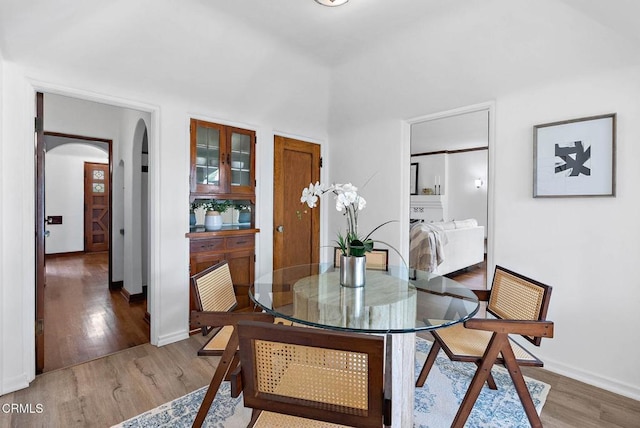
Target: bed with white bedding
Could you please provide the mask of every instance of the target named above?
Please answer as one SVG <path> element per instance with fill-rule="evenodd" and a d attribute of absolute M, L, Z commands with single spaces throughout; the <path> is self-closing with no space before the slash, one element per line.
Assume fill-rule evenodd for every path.
<path fill-rule="evenodd" d="M 419 221 L 412 224 L 410 234 L 410 247 L 409 264 L 411 268 L 426 271 L 436 274 L 443 275 L 474 265 L 483 261 L 485 248 L 484 241 L 484 227 L 478 225 L 476 219 L 466 219 L 468 220 L 429 223 Z"/>

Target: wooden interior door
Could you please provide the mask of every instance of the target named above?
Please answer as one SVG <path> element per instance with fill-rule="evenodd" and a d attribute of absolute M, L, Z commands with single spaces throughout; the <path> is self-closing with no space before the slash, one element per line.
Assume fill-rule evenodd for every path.
<path fill-rule="evenodd" d="M 275 135 L 274 157 L 274 270 L 286 267 L 319 262 L 319 251 L 320 211 L 318 207 L 312 209 L 300 202 L 301 190 L 310 184 L 320 180 L 320 145 L 301 141 Z"/>
<path fill-rule="evenodd" d="M 85 217 L 84 221 L 85 225 L 85 252 L 91 252 L 108 251 L 110 238 L 109 202 L 110 198 L 109 168 L 108 164 L 84 162 L 84 195 Z"/>
<path fill-rule="evenodd" d="M 320 180 L 320 145 L 275 135 L 274 144 L 274 224 L 273 265 L 275 270 L 287 267 L 302 265 L 319 262 L 320 211 L 318 207 L 311 209 L 300 201 L 302 189 Z M 299 278 L 313 273 L 308 268 L 305 272 L 297 268 L 288 278 L 277 278 L 273 283 L 285 288 L 289 287 Z M 279 295 L 278 290 L 274 290 L 274 300 Z M 276 302 L 281 305 L 292 302 Z"/>

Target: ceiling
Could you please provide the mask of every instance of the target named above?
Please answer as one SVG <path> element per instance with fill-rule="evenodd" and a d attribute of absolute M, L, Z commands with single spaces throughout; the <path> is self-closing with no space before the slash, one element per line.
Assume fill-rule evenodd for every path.
<path fill-rule="evenodd" d="M 127 12 L 136 15 L 141 22 L 145 20 L 144 8 L 170 9 L 176 20 L 191 13 L 186 6 L 191 5 L 193 14 L 203 10 L 217 17 L 224 16 L 233 23 L 234 29 L 242 28 L 260 33 L 265 37 L 276 39 L 279 44 L 329 66 L 340 63 L 384 39 L 424 19 L 457 8 L 450 1 L 430 0 L 352 0 L 341 7 L 325 7 L 312 0 L 279 0 L 275 2 L 260 0 L 191 0 L 181 3 L 186 8 L 174 12 L 175 3 L 169 0 L 138 0 L 135 5 L 123 0 L 113 0 L 109 2 L 86 0 L 79 2 L 72 0 L 0 0 L 0 48 L 6 58 L 11 59 L 20 52 L 39 43 L 51 43 L 59 39 L 59 33 L 65 33 L 75 26 L 81 28 L 88 22 L 97 22 L 100 15 L 107 16 L 116 8 L 120 9 L 121 23 L 111 22 L 110 27 L 119 32 L 133 32 L 128 23 L 131 19 Z M 158 32 L 167 33 L 174 28 L 169 21 L 166 28 L 157 28 Z M 112 38 L 118 38 L 118 33 L 111 33 Z M 93 29 L 100 30 L 100 26 L 94 24 Z M 127 23 L 125 29 L 118 24 Z"/>
<path fill-rule="evenodd" d="M 321 64 L 331 67 L 342 63 L 383 41 L 418 25 L 425 25 L 441 16 L 462 13 L 466 7 L 490 0 L 352 0 L 340 7 L 324 7 L 311 0 L 279 0 L 275 2 L 260 0 L 190 0 L 180 3 L 180 10 L 172 0 L 139 0 L 133 4 L 125 0 L 113 0 L 109 2 L 93 0 L 76 1 L 72 0 L 0 0 L 0 48 L 4 57 L 11 60 L 20 60 L 20 56 L 35 49 L 60 48 L 54 45 L 56 33 L 89 22 L 95 22 L 105 10 L 104 16 L 121 16 L 129 28 L 130 17 L 124 16 L 129 10 L 141 21 L 145 20 L 144 10 L 165 8 L 177 17 L 188 17 L 190 11 L 204 10 L 213 15 L 227 17 L 235 28 L 243 28 L 277 40 L 280 45 L 306 56 Z M 640 2 L 632 0 L 561 0 L 567 4 L 602 24 L 619 32 L 625 37 L 640 42 L 640 27 L 636 22 L 640 12 Z M 128 32 L 132 29 L 118 27 L 118 23 L 112 20 L 95 29 L 102 32 L 102 37 L 110 35 L 117 38 L 117 32 Z M 167 23 L 167 28 L 156 28 L 159 33 L 168 32 L 171 23 Z M 99 37 L 92 33 L 91 38 Z M 99 38 L 101 42 L 109 39 Z"/>
<path fill-rule="evenodd" d="M 243 0 L 210 2 L 210 8 L 217 12 L 222 12 L 239 19 L 259 31 L 277 38 L 279 42 L 298 52 L 317 58 L 321 62 L 330 66 L 341 63 L 386 39 L 428 18 L 460 8 L 461 1 L 421 0 L 351 0 L 341 7 L 324 7 L 311 0 L 279 0 L 275 2 Z"/>

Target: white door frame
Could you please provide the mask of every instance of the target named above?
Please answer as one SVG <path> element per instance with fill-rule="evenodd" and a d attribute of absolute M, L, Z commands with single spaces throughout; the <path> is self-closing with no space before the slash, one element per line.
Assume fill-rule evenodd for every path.
<path fill-rule="evenodd" d="M 32 90 L 32 99 L 35 100 L 36 93 L 40 92 L 65 96 L 87 101 L 95 102 L 123 108 L 137 110 L 149 113 L 151 118 L 148 127 L 148 138 L 150 150 L 149 163 L 149 212 L 157 212 L 160 199 L 160 173 L 159 168 L 160 164 L 159 143 L 159 119 L 160 111 L 159 107 L 130 100 L 52 84 L 35 80 L 28 80 Z M 161 282 L 159 277 L 160 255 L 160 223 L 158 217 L 150 216 L 148 225 L 149 239 L 149 269 L 147 305 L 150 313 L 150 340 L 151 344 L 159 346 L 159 322 L 161 318 L 160 293 Z M 24 309 L 28 311 L 35 311 L 35 306 Z"/>
<path fill-rule="evenodd" d="M 481 103 L 411 118 L 402 122 L 402 148 L 405 158 L 402 167 L 403 204 L 401 212 L 404 232 L 401 241 L 402 252 L 408 261 L 409 237 L 410 199 L 409 192 L 404 190 L 409 188 L 410 160 L 410 148 L 411 126 L 412 124 L 470 113 L 488 111 L 489 119 L 488 146 L 489 146 L 488 155 L 487 222 L 487 288 L 490 288 L 490 280 L 494 267 L 494 260 L 495 208 L 495 125 L 496 106 L 495 100 Z"/>

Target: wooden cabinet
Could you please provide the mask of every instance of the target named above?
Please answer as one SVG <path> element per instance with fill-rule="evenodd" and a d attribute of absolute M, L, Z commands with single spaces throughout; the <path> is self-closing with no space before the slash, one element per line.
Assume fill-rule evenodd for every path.
<path fill-rule="evenodd" d="M 190 131 L 191 163 L 190 180 L 191 193 L 192 197 L 214 197 L 218 199 L 224 199 L 255 198 L 255 131 L 247 130 L 203 121 L 191 118 Z"/>
<path fill-rule="evenodd" d="M 187 236 L 190 240 L 190 276 L 195 274 L 226 259 L 229 266 L 238 304 L 237 310 L 246 310 L 250 308 L 250 301 L 248 295 L 249 287 L 254 283 L 255 261 L 255 234 L 259 231 L 256 229 L 242 229 L 238 230 L 228 230 L 212 232 L 198 232 L 188 233 Z M 195 309 L 195 301 L 192 292 L 190 292 L 190 310 Z"/>
<path fill-rule="evenodd" d="M 230 200 L 232 203 L 251 206 L 255 211 L 255 131 L 198 120 L 190 119 L 190 154 L 191 158 L 190 177 L 190 200 L 207 199 Z M 224 260 L 228 262 L 238 302 L 237 310 L 248 310 L 250 306 L 248 295 L 249 287 L 254 283 L 255 261 L 255 234 L 260 231 L 254 228 L 253 216 L 250 223 L 227 225 L 220 230 L 210 231 L 200 231 L 196 226 L 186 235 L 190 241 L 190 276 L 199 272 Z M 190 310 L 195 308 L 194 297 L 190 291 Z"/>

